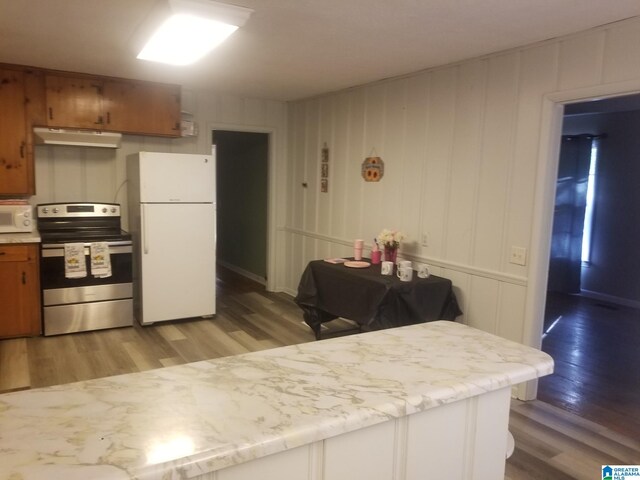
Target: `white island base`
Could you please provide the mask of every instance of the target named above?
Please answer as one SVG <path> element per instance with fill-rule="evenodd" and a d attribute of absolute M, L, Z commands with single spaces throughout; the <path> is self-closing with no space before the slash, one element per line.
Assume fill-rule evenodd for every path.
<path fill-rule="evenodd" d="M 127 479 L 162 480 L 195 479 L 228 480 L 401 480 L 447 479 L 502 480 L 504 476 L 511 386 L 553 372 L 553 360 L 543 352 L 453 322 L 438 321 L 234 356 L 144 372 L 0 395 L 0 480 L 123 480 Z"/>
<path fill-rule="evenodd" d="M 294 480 L 409 480 L 444 479 L 503 480 L 507 447 L 507 429 L 511 388 L 504 388 L 499 390 L 358 430 L 304 446 L 197 477 L 204 480 Z"/>

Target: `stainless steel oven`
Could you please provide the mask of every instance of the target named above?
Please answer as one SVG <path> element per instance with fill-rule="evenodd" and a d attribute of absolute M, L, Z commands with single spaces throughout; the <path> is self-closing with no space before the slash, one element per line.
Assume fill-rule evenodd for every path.
<path fill-rule="evenodd" d="M 132 276 L 132 243 L 130 234 L 121 230 L 120 206 L 116 204 L 76 203 L 58 203 L 37 205 L 38 228 L 42 237 L 40 267 L 43 307 L 43 328 L 45 336 L 117 327 L 133 325 Z M 65 244 L 83 244 L 75 259 L 83 256 L 86 267 L 86 276 L 69 276 L 65 268 Z M 96 244 L 107 245 L 111 271 L 109 276 L 91 274 L 91 250 Z"/>

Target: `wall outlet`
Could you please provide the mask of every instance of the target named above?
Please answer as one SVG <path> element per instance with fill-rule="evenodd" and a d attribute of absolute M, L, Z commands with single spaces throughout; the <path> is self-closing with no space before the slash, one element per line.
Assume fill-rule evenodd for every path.
<path fill-rule="evenodd" d="M 523 247 L 512 246 L 510 256 L 509 263 L 525 266 L 526 264 L 526 260 L 527 248 Z"/>
<path fill-rule="evenodd" d="M 426 247 L 428 247 L 429 243 L 429 237 L 428 233 L 424 232 L 426 233 L 422 233 L 421 240 L 421 246 Z"/>

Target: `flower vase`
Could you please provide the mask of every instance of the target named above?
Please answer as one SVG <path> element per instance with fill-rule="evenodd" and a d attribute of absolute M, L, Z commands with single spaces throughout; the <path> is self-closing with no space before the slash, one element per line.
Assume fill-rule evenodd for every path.
<path fill-rule="evenodd" d="M 393 262 L 394 264 L 396 263 L 397 251 L 398 251 L 397 247 L 389 247 L 385 246 L 384 250 L 385 256 L 385 260 Z"/>

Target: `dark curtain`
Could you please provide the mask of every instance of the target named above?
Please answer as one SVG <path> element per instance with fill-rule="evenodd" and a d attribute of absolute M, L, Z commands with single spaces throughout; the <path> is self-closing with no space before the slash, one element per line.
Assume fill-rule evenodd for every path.
<path fill-rule="evenodd" d="M 561 146 L 553 224 L 548 285 L 548 290 L 566 293 L 580 293 L 580 287 L 582 242 L 588 179 L 591 155 L 592 144 L 595 138 L 593 135 L 563 136 Z"/>

